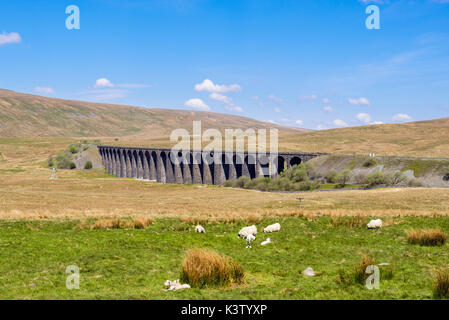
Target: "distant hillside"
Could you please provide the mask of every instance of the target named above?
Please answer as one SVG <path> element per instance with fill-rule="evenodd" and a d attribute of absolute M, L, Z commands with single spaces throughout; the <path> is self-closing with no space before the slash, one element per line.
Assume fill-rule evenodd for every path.
<path fill-rule="evenodd" d="M 449 118 L 442 118 L 433 120 L 414 122 L 399 124 L 390 124 L 363 126 L 299 133 L 284 133 L 280 135 L 280 149 L 287 150 L 316 151 L 333 153 L 354 154 L 352 153 L 363 154 L 375 153 L 378 155 L 393 155 L 419 157 L 449 157 Z"/>
<path fill-rule="evenodd" d="M 244 129 L 249 128 L 275 128 L 287 132 L 297 132 L 306 130 L 281 126 L 259 121 L 245 117 L 208 112 L 165 109 L 154 109 L 99 103 L 93 103 L 44 97 L 40 96 L 20 93 L 0 89 L 0 137 L 110 137 L 133 136 L 145 138 L 168 136 L 173 129 L 180 128 L 191 130 L 193 120 L 201 120 L 203 128 L 216 128 L 220 130 L 238 128 Z"/>

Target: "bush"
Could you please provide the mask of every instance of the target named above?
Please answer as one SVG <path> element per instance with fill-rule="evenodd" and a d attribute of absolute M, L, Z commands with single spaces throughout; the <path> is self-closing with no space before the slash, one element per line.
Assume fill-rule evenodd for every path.
<path fill-rule="evenodd" d="M 364 184 L 366 180 L 366 175 L 362 173 L 358 173 L 353 176 L 354 182 L 357 184 Z"/>
<path fill-rule="evenodd" d="M 350 172 L 352 172 L 348 169 L 341 172 L 335 177 L 335 181 L 338 183 L 337 187 L 344 188 L 346 184 L 350 178 Z"/>
<path fill-rule="evenodd" d="M 285 178 L 292 182 L 299 182 L 306 181 L 308 180 L 308 176 L 306 168 L 307 167 L 303 164 L 298 164 L 300 165 L 295 165 L 288 169 L 282 172 L 280 175 L 281 178 Z"/>
<path fill-rule="evenodd" d="M 79 146 L 77 145 L 71 145 L 69 148 L 70 153 L 74 154 L 79 152 Z"/>
<path fill-rule="evenodd" d="M 407 182 L 407 177 L 399 171 L 396 172 L 392 174 L 390 174 L 388 178 L 390 182 L 392 185 L 396 185 Z"/>
<path fill-rule="evenodd" d="M 74 162 L 70 162 L 69 169 L 70 167 L 70 170 L 76 169 L 76 164 Z"/>
<path fill-rule="evenodd" d="M 53 157 L 51 155 L 48 159 L 47 164 L 48 168 L 53 168 L 55 166 Z"/>
<path fill-rule="evenodd" d="M 336 183 L 337 172 L 333 171 L 329 171 L 326 176 L 326 178 L 329 184 L 330 183 Z"/>
<path fill-rule="evenodd" d="M 435 276 L 433 292 L 435 298 L 449 298 L 449 270 L 445 268 L 443 268 L 435 270 Z"/>
<path fill-rule="evenodd" d="M 360 263 L 354 267 L 354 277 L 356 282 L 361 284 L 365 284 L 366 280 L 369 275 L 366 272 L 367 267 L 371 265 L 375 265 L 375 260 L 372 256 L 363 255 Z"/>
<path fill-rule="evenodd" d="M 252 180 L 248 177 L 246 176 L 243 176 L 239 177 L 236 181 L 235 179 L 234 186 L 235 187 L 244 188 L 245 184 L 250 180 Z"/>
<path fill-rule="evenodd" d="M 375 173 L 369 174 L 365 177 L 365 184 L 366 184 L 370 186 L 374 186 L 379 185 L 388 184 L 388 180 L 386 176 L 379 171 L 376 171 Z"/>
<path fill-rule="evenodd" d="M 189 284 L 193 287 L 200 288 L 218 286 L 227 286 L 231 284 L 239 284 L 244 283 L 245 274 L 242 266 L 229 257 L 223 256 L 214 251 L 201 249 L 189 249 L 184 258 L 181 269 L 181 281 Z"/>
<path fill-rule="evenodd" d="M 408 240 L 408 244 L 418 244 L 422 246 L 441 246 L 447 241 L 447 236 L 442 230 L 437 228 L 437 229 L 412 230 L 407 232 Z"/>
<path fill-rule="evenodd" d="M 87 161 L 84 166 L 84 170 L 85 169 L 87 170 L 92 169 L 93 166 L 91 161 Z"/>
<path fill-rule="evenodd" d="M 69 169 L 70 167 L 71 162 L 72 158 L 71 154 L 66 152 L 59 152 L 56 156 L 55 160 L 56 164 L 56 167 L 59 169 Z"/>
<path fill-rule="evenodd" d="M 365 161 L 364 160 L 363 167 L 368 168 L 372 167 L 377 165 L 377 161 L 376 158 L 370 158 Z"/>

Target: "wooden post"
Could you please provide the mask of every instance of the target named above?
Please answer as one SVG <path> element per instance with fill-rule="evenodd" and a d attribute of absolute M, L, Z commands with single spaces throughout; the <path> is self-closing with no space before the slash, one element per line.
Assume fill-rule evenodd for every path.
<path fill-rule="evenodd" d="M 303 198 L 299 198 L 301 197 L 297 198 L 299 201 L 299 209 L 302 209 L 302 202 Z"/>

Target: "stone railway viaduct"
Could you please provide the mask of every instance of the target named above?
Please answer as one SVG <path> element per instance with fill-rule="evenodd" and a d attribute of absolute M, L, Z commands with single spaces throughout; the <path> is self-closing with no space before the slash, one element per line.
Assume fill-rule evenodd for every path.
<path fill-rule="evenodd" d="M 229 180 L 237 179 L 243 175 L 252 178 L 261 177 L 275 177 L 285 169 L 325 154 L 321 153 L 291 153 L 281 152 L 275 155 L 263 155 L 249 152 L 234 152 L 192 151 L 184 152 L 168 149 L 142 148 L 109 146 L 97 146 L 102 159 L 102 163 L 108 173 L 121 177 L 131 177 L 147 179 L 165 183 L 206 184 L 220 185 Z"/>

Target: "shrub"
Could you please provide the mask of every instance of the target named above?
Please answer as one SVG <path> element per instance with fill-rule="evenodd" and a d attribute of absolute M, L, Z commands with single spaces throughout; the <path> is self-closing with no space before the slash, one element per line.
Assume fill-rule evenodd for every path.
<path fill-rule="evenodd" d="M 335 180 L 338 184 L 337 187 L 343 188 L 346 184 L 350 178 L 350 172 L 352 172 L 348 169 L 347 169 L 336 175 Z"/>
<path fill-rule="evenodd" d="M 122 223 L 120 218 L 114 218 L 112 219 L 100 219 L 96 221 L 93 227 L 95 229 L 118 229 L 121 227 Z"/>
<path fill-rule="evenodd" d="M 372 167 L 377 165 L 377 161 L 376 158 L 370 158 L 365 161 L 364 160 L 363 167 L 368 168 Z"/>
<path fill-rule="evenodd" d="M 295 165 L 288 169 L 282 172 L 280 176 L 281 178 L 285 178 L 292 182 L 299 182 L 306 181 L 308 180 L 308 176 L 306 168 L 307 167 L 303 164 L 298 164 L 300 165 Z"/>
<path fill-rule="evenodd" d="M 329 171 L 326 176 L 327 181 L 330 183 L 336 183 L 337 172 L 333 171 Z"/>
<path fill-rule="evenodd" d="M 70 166 L 69 167 L 71 170 L 76 169 L 76 164 L 74 162 L 70 162 Z"/>
<path fill-rule="evenodd" d="M 53 157 L 51 155 L 48 159 L 47 163 L 48 167 L 49 168 L 53 168 L 55 166 Z"/>
<path fill-rule="evenodd" d="M 437 228 L 435 229 L 413 230 L 407 231 L 408 241 L 409 244 L 418 244 L 422 246 L 441 246 L 447 241 L 447 236 L 441 229 Z"/>
<path fill-rule="evenodd" d="M 388 178 L 390 182 L 392 185 L 396 185 L 407 182 L 407 178 L 402 172 L 398 171 L 396 173 L 390 174 Z"/>
<path fill-rule="evenodd" d="M 353 176 L 353 178 L 356 184 L 364 184 L 366 180 L 366 175 L 362 173 L 358 173 Z"/>
<path fill-rule="evenodd" d="M 246 176 L 242 176 L 240 177 L 234 182 L 234 186 L 236 187 L 243 188 L 245 185 L 250 179 L 250 178 Z"/>
<path fill-rule="evenodd" d="M 84 170 L 85 169 L 87 170 L 92 169 L 93 166 L 91 161 L 87 161 L 84 166 Z"/>
<path fill-rule="evenodd" d="M 69 169 L 72 158 L 70 153 L 64 152 L 59 152 L 56 156 L 55 160 L 57 168 L 60 169 Z"/>
<path fill-rule="evenodd" d="M 449 270 L 445 268 L 443 268 L 435 270 L 435 275 L 433 291 L 434 297 L 439 299 L 444 298 L 449 298 Z"/>
<path fill-rule="evenodd" d="M 388 180 L 385 175 L 380 172 L 381 171 L 376 171 L 376 172 L 369 174 L 365 177 L 365 184 L 369 185 L 370 186 L 374 186 L 379 185 L 388 184 Z"/>
<path fill-rule="evenodd" d="M 75 145 L 71 145 L 69 148 L 70 153 L 74 154 L 79 152 L 79 146 Z"/>
<path fill-rule="evenodd" d="M 244 271 L 241 265 L 229 257 L 224 256 L 214 251 L 201 249 L 189 249 L 184 258 L 181 269 L 181 281 L 189 284 L 193 287 L 201 288 L 215 286 L 226 286 L 232 284 L 237 284 L 244 283 Z"/>

